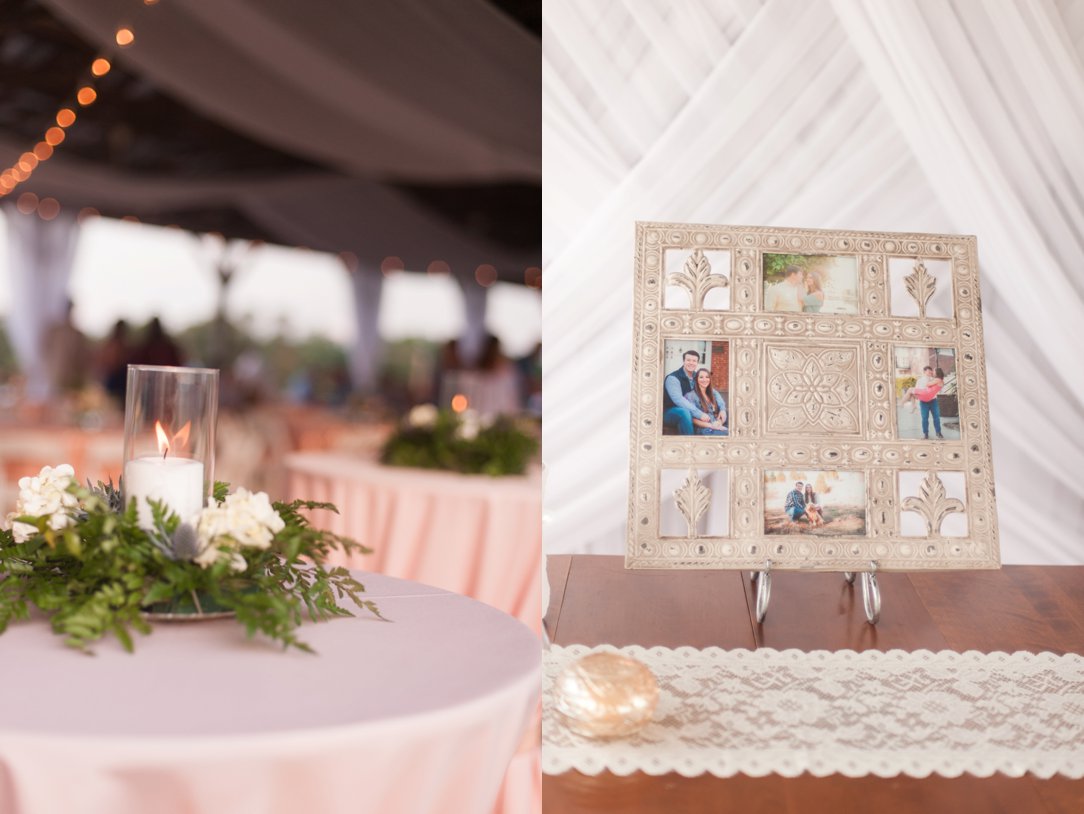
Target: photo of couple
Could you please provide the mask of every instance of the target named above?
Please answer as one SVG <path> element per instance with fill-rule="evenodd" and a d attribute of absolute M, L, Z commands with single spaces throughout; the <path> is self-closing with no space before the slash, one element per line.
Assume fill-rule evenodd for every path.
<path fill-rule="evenodd" d="M 766 471 L 764 475 L 765 483 L 765 534 L 808 534 L 828 536 L 847 535 L 864 535 L 866 530 L 865 513 L 865 485 L 863 473 L 857 472 L 822 471 L 818 472 L 789 471 Z"/>
<path fill-rule="evenodd" d="M 857 279 L 857 263 L 855 258 L 818 255 L 797 255 L 765 254 L 763 258 L 764 310 L 776 312 L 858 314 Z"/>
<path fill-rule="evenodd" d="M 896 372 L 897 418 L 898 436 L 902 438 L 929 440 L 942 440 L 959 440 L 960 426 L 956 384 L 955 349 L 944 348 L 897 347 L 895 351 Z"/>
<path fill-rule="evenodd" d="M 729 343 L 724 341 L 666 340 L 664 347 L 664 370 L 668 371 L 663 382 L 663 435 L 727 436 L 729 432 L 727 405 L 729 370 Z"/>

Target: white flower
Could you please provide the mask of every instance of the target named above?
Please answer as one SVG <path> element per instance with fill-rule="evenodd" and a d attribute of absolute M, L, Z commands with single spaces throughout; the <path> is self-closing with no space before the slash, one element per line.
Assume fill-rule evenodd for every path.
<path fill-rule="evenodd" d="M 37 528 L 29 524 L 14 522 L 14 518 L 19 516 L 48 517 L 48 527 L 57 530 L 74 525 L 79 504 L 76 496 L 67 491 L 74 480 L 74 468 L 67 463 L 54 468 L 46 465 L 36 477 L 24 477 L 19 480 L 19 494 L 14 511 L 7 516 L 6 525 L 12 529 L 14 540 L 18 543 L 24 542 L 38 533 Z"/>
<path fill-rule="evenodd" d="M 238 489 L 235 493 L 228 495 L 222 504 L 216 504 L 213 499 L 209 499 L 207 508 L 202 510 L 197 521 L 197 536 L 199 552 L 193 561 L 205 568 L 210 566 L 220 559 L 230 559 L 232 571 L 243 571 L 247 566 L 243 556 L 236 550 L 240 548 L 268 549 L 274 536 L 285 527 L 285 523 L 273 507 L 266 492 L 251 493 L 244 489 Z"/>
<path fill-rule="evenodd" d="M 477 437 L 483 425 L 476 412 L 467 409 L 460 417 L 460 423 L 455 432 L 456 437 L 462 440 L 471 441 Z"/>
<path fill-rule="evenodd" d="M 193 561 L 203 568 L 208 568 L 220 560 L 228 560 L 230 570 L 237 573 L 243 572 L 247 567 L 247 562 L 239 552 L 215 545 L 209 545 L 194 556 Z"/>
<path fill-rule="evenodd" d="M 431 428 L 435 425 L 439 415 L 439 410 L 434 404 L 422 404 L 412 408 L 407 415 L 406 422 L 408 426 L 416 428 Z"/>

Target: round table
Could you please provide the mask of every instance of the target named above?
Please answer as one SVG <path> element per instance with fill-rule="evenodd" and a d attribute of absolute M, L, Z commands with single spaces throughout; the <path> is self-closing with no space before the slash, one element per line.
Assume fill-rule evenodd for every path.
<path fill-rule="evenodd" d="M 515 616 L 541 635 L 541 480 L 538 476 L 494 477 L 385 466 L 346 453 L 302 452 L 286 456 L 290 497 L 335 503 L 340 513 L 312 512 L 314 525 L 350 537 L 373 549 L 373 554 L 346 556 L 333 551 L 333 561 L 347 566 L 420 581 L 475 598 Z"/>
<path fill-rule="evenodd" d="M 536 637 L 524 625 L 479 602 L 429 586 L 373 574 L 357 574 L 390 622 L 364 615 L 302 626 L 301 635 L 318 654 L 285 651 L 263 639 L 248 640 L 234 620 L 158 624 L 152 635 L 136 638 L 136 654 L 126 654 L 113 639 L 99 643 L 92 658 L 66 647 L 42 619 L 14 624 L 0 639 L 3 691 L 0 695 L 0 810 L 8 814 L 183 814 L 218 812 L 233 814 L 294 814 L 300 812 L 488 813 L 494 805 L 503 776 L 538 702 L 541 651 Z"/>

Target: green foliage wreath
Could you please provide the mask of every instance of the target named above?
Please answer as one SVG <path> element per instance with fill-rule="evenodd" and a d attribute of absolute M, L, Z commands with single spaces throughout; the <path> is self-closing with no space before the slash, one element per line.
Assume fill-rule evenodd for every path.
<path fill-rule="evenodd" d="M 19 507 L 7 520 L 11 528 L 0 531 L 0 634 L 13 620 L 30 618 L 31 605 L 48 615 L 54 631 L 73 647 L 84 650 L 107 634 L 113 634 L 127 651 L 134 650 L 133 632 L 149 634 L 154 614 L 232 614 L 252 638 L 259 632 L 284 646 L 312 652 L 296 633 L 306 616 L 313 621 L 354 614 L 345 605 L 350 603 L 381 618 L 377 604 L 362 597 L 365 589 L 344 567 L 323 567 L 331 550 L 367 552 L 367 548 L 338 535 L 313 528 L 301 509 L 336 509 L 331 504 L 300 501 L 271 503 L 264 494 L 240 490 L 229 496 L 226 483 L 215 484 L 214 500 L 195 522 L 186 523 L 159 504 L 151 503 L 155 529 L 148 531 L 139 526 L 135 501 L 124 508 L 119 491 L 110 483 L 87 489 L 76 484 L 70 467 L 61 466 L 21 480 Z"/>

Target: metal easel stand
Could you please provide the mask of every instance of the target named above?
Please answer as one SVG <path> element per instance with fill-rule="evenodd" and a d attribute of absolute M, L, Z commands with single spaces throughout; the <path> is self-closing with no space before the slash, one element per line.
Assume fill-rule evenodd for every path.
<path fill-rule="evenodd" d="M 876 575 L 877 565 L 876 561 L 871 561 L 869 571 L 860 572 L 864 611 L 868 622 L 875 626 L 879 620 L 882 602 Z M 757 623 L 761 624 L 765 620 L 771 593 L 771 560 L 767 559 L 763 570 L 750 572 L 750 580 L 756 587 L 755 610 Z M 855 572 L 844 572 L 844 580 L 853 586 L 856 576 Z"/>
<path fill-rule="evenodd" d="M 881 609 L 881 595 L 876 576 L 877 565 L 876 561 L 871 561 L 869 571 L 860 573 L 865 614 L 868 622 L 875 626 L 879 620 Z M 855 578 L 855 572 L 844 572 L 844 578 L 848 584 L 853 585 Z"/>

